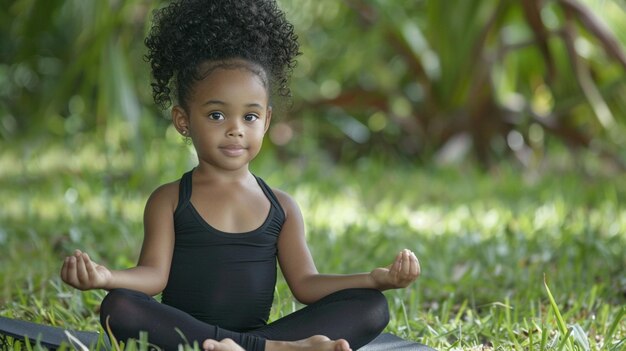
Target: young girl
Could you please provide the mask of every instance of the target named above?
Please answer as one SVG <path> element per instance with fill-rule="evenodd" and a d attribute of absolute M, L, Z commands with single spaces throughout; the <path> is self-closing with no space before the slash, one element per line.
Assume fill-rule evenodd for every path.
<path fill-rule="evenodd" d="M 249 171 L 249 164 L 258 153 L 272 117 L 272 98 L 288 95 L 287 80 L 299 52 L 296 34 L 273 0 L 180 0 L 158 11 L 151 31 L 146 40 L 154 81 L 152 85 L 155 101 L 164 108 L 174 101 L 171 112 L 173 124 L 181 135 L 190 138 L 197 153 L 198 165 L 177 180 L 157 188 L 146 203 L 144 219 L 144 241 L 137 266 L 126 270 L 111 270 L 90 260 L 88 254 L 78 251 L 64 261 L 61 273 L 62 280 L 77 289 L 109 289 L 101 307 L 101 324 L 110 326 L 115 337 L 122 340 L 139 337 L 140 331 L 147 331 L 149 342 L 163 349 L 174 350 L 181 344 L 198 342 L 205 350 L 352 350 L 367 344 L 383 330 L 388 322 L 388 306 L 381 290 L 406 287 L 418 277 L 421 268 L 413 252 L 402 250 L 390 266 L 362 274 L 330 275 L 318 273 L 306 243 L 302 215 L 296 202 L 286 193 L 272 188 Z M 277 261 L 295 299 L 309 306 L 267 325 L 277 276 Z M 151 297 L 160 293 L 163 297 L 160 303 Z"/>

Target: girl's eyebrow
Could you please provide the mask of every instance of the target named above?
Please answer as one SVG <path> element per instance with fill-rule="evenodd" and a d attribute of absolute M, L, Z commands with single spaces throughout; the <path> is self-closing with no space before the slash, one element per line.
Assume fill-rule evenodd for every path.
<path fill-rule="evenodd" d="M 207 100 L 203 105 L 203 106 L 210 105 L 220 105 L 225 106 L 230 104 L 220 100 Z M 263 108 L 263 105 L 259 103 L 254 102 L 243 105 L 250 108 L 250 107 Z"/>
<path fill-rule="evenodd" d="M 207 105 L 226 105 L 228 104 L 220 100 L 209 100 L 202 104 L 204 105 L 202 106 Z"/>

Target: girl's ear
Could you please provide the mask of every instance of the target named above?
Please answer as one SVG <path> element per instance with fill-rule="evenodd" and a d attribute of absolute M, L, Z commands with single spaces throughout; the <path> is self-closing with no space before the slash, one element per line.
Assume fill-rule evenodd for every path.
<path fill-rule="evenodd" d="M 272 108 L 270 105 L 267 109 L 266 117 L 265 121 L 264 130 L 264 134 L 268 130 L 270 125 L 272 114 Z"/>
<path fill-rule="evenodd" d="M 180 134 L 184 136 L 189 136 L 189 119 L 185 110 L 179 105 L 175 105 L 171 111 L 172 121 L 175 127 Z"/>

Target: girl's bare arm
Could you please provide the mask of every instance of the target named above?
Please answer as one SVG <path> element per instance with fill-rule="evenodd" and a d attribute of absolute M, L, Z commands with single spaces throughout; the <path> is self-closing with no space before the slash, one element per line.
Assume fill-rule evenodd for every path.
<path fill-rule="evenodd" d="M 296 202 L 287 194 L 277 190 L 276 193 L 287 217 L 280 235 L 278 245 L 278 258 L 282 272 L 295 298 L 301 302 L 307 304 L 314 302 L 331 293 L 348 288 L 370 288 L 382 290 L 406 287 L 420 275 L 420 268 L 418 260 L 410 250 L 401 250 L 389 266 L 377 268 L 368 273 L 334 275 L 322 274 L 318 272 L 306 243 L 304 225 L 301 212 Z"/>
<path fill-rule="evenodd" d="M 121 270 L 111 270 L 92 261 L 87 254 L 77 250 L 73 256 L 66 257 L 61 270 L 61 277 L 64 282 L 80 290 L 125 288 L 140 291 L 150 295 L 155 295 L 162 291 L 167 283 L 174 245 L 173 213 L 178 197 L 178 183 L 170 183 L 159 188 L 152 194 L 146 205 L 144 216 L 144 239 L 140 256 L 137 266 L 129 269 Z"/>

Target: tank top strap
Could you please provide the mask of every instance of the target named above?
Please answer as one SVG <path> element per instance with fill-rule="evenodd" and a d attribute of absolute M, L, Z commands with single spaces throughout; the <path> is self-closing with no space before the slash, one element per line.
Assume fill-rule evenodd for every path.
<path fill-rule="evenodd" d="M 193 170 L 191 170 L 182 175 L 179 184 L 179 194 L 177 207 L 175 211 L 175 214 L 186 207 L 189 203 L 191 197 L 192 189 L 192 174 Z"/>
<path fill-rule="evenodd" d="M 283 220 L 285 219 L 285 212 L 275 194 L 267 184 L 259 177 L 255 176 L 259 185 L 261 186 L 261 188 L 269 200 L 271 204 L 271 206 L 278 210 Z"/>

